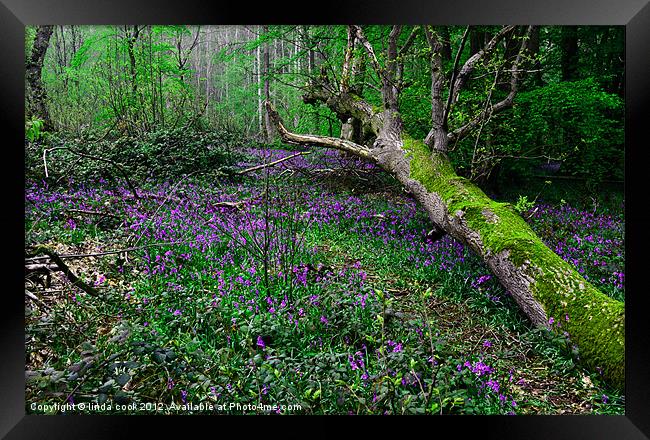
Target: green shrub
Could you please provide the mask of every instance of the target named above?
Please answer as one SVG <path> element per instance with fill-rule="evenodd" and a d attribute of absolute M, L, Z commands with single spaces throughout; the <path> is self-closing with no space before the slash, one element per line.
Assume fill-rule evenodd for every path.
<path fill-rule="evenodd" d="M 240 135 L 227 131 L 201 131 L 179 128 L 162 130 L 146 134 L 142 138 L 122 137 L 114 139 L 104 139 L 92 132 L 88 132 L 79 137 L 52 136 L 46 144 L 26 149 L 26 175 L 32 178 L 44 178 L 44 170 L 42 156 L 45 148 L 68 147 L 86 154 L 110 160 L 119 164 L 125 169 L 131 179 L 137 182 L 147 178 L 162 179 L 177 178 L 183 174 L 213 172 L 228 172 L 237 162 L 246 158 L 238 149 L 245 144 Z M 51 152 L 47 156 L 48 170 L 51 178 L 67 177 L 87 179 L 122 177 L 119 171 L 107 162 L 88 158 L 81 158 L 72 151 L 62 149 Z"/>

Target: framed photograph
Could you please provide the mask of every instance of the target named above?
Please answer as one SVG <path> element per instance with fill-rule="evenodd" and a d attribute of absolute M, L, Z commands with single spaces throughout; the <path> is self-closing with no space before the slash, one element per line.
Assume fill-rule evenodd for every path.
<path fill-rule="evenodd" d="M 7 269 L 11 282 L 23 283 L 24 297 L 9 293 L 3 321 L 0 432 L 5 438 L 111 438 L 139 427 L 153 435 L 184 435 L 191 425 L 213 431 L 225 421 L 237 430 L 242 416 L 262 416 L 261 423 L 244 425 L 242 434 L 295 431 L 301 435 L 405 428 L 399 415 L 428 429 L 499 438 L 648 438 L 650 434 L 646 335 L 643 278 L 647 234 L 644 200 L 644 112 L 648 105 L 650 7 L 645 0 L 591 3 L 585 0 L 529 4 L 511 1 L 432 3 L 323 4 L 308 12 L 295 5 L 221 5 L 210 11 L 198 3 L 63 2 L 3 0 L 0 9 L 5 136 L 8 213 L 5 251 L 10 263 L 24 259 L 24 269 Z"/>

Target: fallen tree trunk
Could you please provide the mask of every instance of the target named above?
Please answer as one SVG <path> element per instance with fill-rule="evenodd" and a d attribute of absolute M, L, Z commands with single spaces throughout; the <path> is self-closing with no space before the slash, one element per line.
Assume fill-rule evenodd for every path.
<path fill-rule="evenodd" d="M 501 41 L 516 30 L 517 26 L 504 26 L 483 48 L 460 65 L 461 44 L 455 58 L 454 76 L 447 78 L 441 55 L 445 45 L 440 30 L 430 26 L 422 26 L 428 46 L 431 78 L 431 129 L 423 141 L 410 138 L 403 132 L 399 101 L 400 93 L 405 86 L 402 73 L 411 37 L 399 48 L 402 25 L 391 26 L 383 59 L 378 57 L 360 26 L 349 26 L 347 50 L 351 51 L 356 40 L 363 48 L 381 84 L 382 107 L 372 106 L 350 90 L 346 75 L 342 75 L 341 87 L 335 87 L 326 72 L 311 80 L 304 98 L 305 102 L 324 102 L 343 123 L 357 126 L 358 130 L 342 131 L 342 138 L 289 133 L 271 104 L 267 102 L 267 111 L 283 140 L 288 143 L 320 146 L 345 151 L 373 162 L 396 178 L 416 199 L 426 211 L 436 230 L 446 233 L 464 243 L 481 258 L 511 295 L 532 323 L 569 336 L 571 344 L 578 346 L 580 359 L 586 367 L 599 372 L 614 386 L 620 389 L 624 387 L 625 309 L 624 304 L 606 296 L 584 279 L 575 269 L 547 247 L 509 204 L 494 202 L 469 180 L 457 175 L 447 156 L 451 145 L 489 121 L 494 114 L 509 108 L 513 105 L 532 27 L 521 28 L 520 48 L 514 59 L 499 59 L 497 48 Z M 464 84 L 478 67 L 489 59 L 510 74 L 510 87 L 506 97 L 493 104 L 490 92 L 479 112 L 461 126 L 453 129 L 449 125 L 449 116 Z M 445 101 L 445 84 L 448 88 Z"/>
<path fill-rule="evenodd" d="M 624 387 L 624 363 L 625 319 L 624 304 L 605 295 L 589 283 L 568 263 L 548 248 L 509 204 L 494 202 L 467 179 L 457 176 L 444 154 L 431 153 L 423 142 L 408 139 L 397 145 L 391 159 L 378 161 L 380 166 L 393 174 L 417 199 L 437 226 L 472 249 L 487 265 L 533 323 L 551 328 L 562 333 L 568 332 L 571 343 L 579 346 L 579 356 L 591 370 L 601 371 L 614 384 L 620 388 Z"/>
<path fill-rule="evenodd" d="M 456 174 L 445 153 L 433 151 L 424 142 L 404 137 L 399 119 L 393 119 L 388 111 L 384 116 L 384 125 L 372 148 L 329 137 L 289 133 L 271 104 L 267 102 L 267 110 L 284 142 L 295 144 L 309 144 L 347 151 L 374 162 L 399 180 L 424 208 L 434 225 L 471 248 L 486 264 L 511 295 L 532 323 L 562 332 L 568 332 L 571 343 L 579 347 L 579 356 L 585 365 L 595 371 L 602 371 L 604 377 L 615 386 L 622 389 L 624 385 L 624 351 L 625 323 L 624 304 L 606 296 L 585 280 L 575 269 L 547 247 L 509 204 L 495 202 L 485 195 L 476 185 Z M 561 328 L 550 324 L 554 321 L 561 324 Z"/>

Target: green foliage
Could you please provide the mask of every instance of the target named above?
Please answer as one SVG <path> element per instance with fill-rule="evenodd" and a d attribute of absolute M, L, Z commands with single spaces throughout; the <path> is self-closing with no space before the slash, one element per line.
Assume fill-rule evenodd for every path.
<path fill-rule="evenodd" d="M 26 137 L 29 142 L 33 142 L 37 141 L 42 138 L 45 133 L 42 130 L 44 125 L 44 121 L 32 115 L 32 118 L 26 122 L 25 133 L 26 133 Z"/>
<path fill-rule="evenodd" d="M 451 156 L 454 163 L 461 174 L 489 176 L 496 167 L 501 176 L 519 176 L 553 174 L 567 175 L 586 180 L 592 191 L 605 180 L 623 180 L 624 151 L 623 102 L 619 96 L 604 91 L 593 78 L 583 80 L 553 83 L 527 91 L 521 91 L 516 95 L 515 105 L 512 109 L 494 117 L 484 128 L 478 141 L 476 132 L 457 144 Z"/>
<path fill-rule="evenodd" d="M 202 131 L 184 128 L 154 131 L 141 137 L 119 137 L 115 139 L 104 139 L 91 132 L 86 132 L 79 137 L 67 136 L 52 136 L 46 145 L 26 149 L 26 174 L 32 178 L 43 178 L 42 150 L 54 146 L 70 147 L 93 156 L 110 160 L 123 166 L 133 180 L 140 183 L 149 178 L 160 179 L 174 178 L 187 174 L 227 174 L 234 168 L 236 163 L 247 158 L 241 151 L 242 142 L 238 134 L 225 130 Z M 51 178 L 58 180 L 63 178 L 84 179 L 123 179 L 122 175 L 117 168 L 104 161 L 88 158 L 81 158 L 67 150 L 56 150 L 48 156 L 48 165 Z"/>
<path fill-rule="evenodd" d="M 284 26 L 216 28 L 183 26 L 140 26 L 138 38 L 132 41 L 133 26 L 81 26 L 60 28 L 53 35 L 43 74 L 51 116 L 57 129 L 79 133 L 87 129 L 116 130 L 125 135 L 141 137 L 145 133 L 178 128 L 191 121 L 202 129 L 215 128 L 239 132 L 248 137 L 262 139 L 264 111 L 260 111 L 264 80 L 270 81 L 271 96 L 288 129 L 298 132 L 339 136 L 342 122 L 323 104 L 309 105 L 302 103 L 305 83 L 319 76 L 323 67 L 337 88 L 347 42 L 346 26 Z M 496 181 L 505 176 L 539 174 L 548 157 L 562 163 L 559 173 L 586 179 L 594 191 L 602 181 L 623 179 L 622 27 L 577 27 L 579 46 L 575 81 L 562 82 L 563 34 L 560 27 L 540 27 L 538 53 L 532 54 L 527 66 L 533 70 L 522 77 L 514 109 L 492 117 L 488 123 L 452 147 L 451 159 L 460 174 L 479 182 Z M 400 108 L 405 130 L 411 136 L 422 140 L 430 129 L 430 49 L 421 28 L 415 32 L 410 50 L 398 57 L 404 64 Z M 485 62 L 478 65 L 448 117 L 450 130 L 467 123 L 482 110 L 487 96 L 493 104 L 507 95 L 509 86 L 509 52 L 513 44 L 506 39 Z M 351 78 L 351 88 L 377 110 L 382 107 L 379 80 L 363 47 L 358 44 L 354 50 L 356 75 Z M 456 53 L 465 30 L 465 26 L 434 27 L 440 37 L 449 39 L 451 53 L 443 58 L 442 68 L 447 77 L 452 74 Z M 482 43 L 497 31 L 497 26 L 473 26 L 458 62 L 462 65 Z M 388 39 L 389 26 L 363 26 L 364 32 L 373 45 L 380 66 L 386 62 L 381 43 Z M 259 54 L 268 48 L 271 55 L 268 76 L 261 71 Z M 403 45 L 415 27 L 404 26 L 398 44 Z M 30 49 L 35 29 L 26 28 L 26 50 Z M 445 83 L 442 98 L 446 102 L 449 86 Z M 77 44 L 70 44 L 70 38 L 77 38 Z M 495 71 L 503 70 L 495 80 Z"/>
<path fill-rule="evenodd" d="M 30 348 L 46 340 L 52 354 L 27 375 L 27 401 L 54 404 L 75 389 L 74 402 L 113 403 L 134 403 L 134 414 L 205 412 L 182 409 L 182 403 L 299 404 L 300 408 L 286 413 L 317 414 L 555 414 L 559 411 L 587 413 L 622 413 L 624 397 L 603 385 L 597 373 L 586 377 L 573 349 L 561 333 L 534 329 L 520 312 L 513 298 L 492 278 L 481 261 L 448 237 L 434 244 L 430 253 L 419 252 L 429 220 L 404 196 L 336 194 L 293 180 L 283 190 L 296 199 L 285 204 L 272 201 L 276 222 L 296 210 L 299 234 L 305 236 L 305 246 L 296 250 L 297 268 L 306 269 L 304 280 L 275 278 L 267 299 L 260 280 L 261 264 L 235 235 L 200 221 L 202 208 L 190 213 L 172 205 L 158 209 L 158 200 L 125 200 L 126 205 L 115 204 L 111 213 L 131 212 L 127 222 L 114 222 L 116 240 L 121 229 L 140 222 L 142 213 L 154 213 L 149 230 L 183 234 L 178 222 L 192 235 L 218 234 L 204 249 L 185 244 L 153 246 L 129 254 L 129 261 L 112 254 L 81 266 L 87 281 L 99 283 L 106 295 L 106 302 L 68 291 L 52 304 L 51 315 L 31 304 L 26 316 Z M 80 217 L 74 225 L 63 213 L 69 208 L 106 209 L 113 191 L 85 183 L 60 192 L 32 185 L 28 194 L 41 206 L 28 211 L 29 237 L 85 246 L 110 237 L 95 232 L 92 218 Z M 262 220 L 264 181 L 256 178 L 234 186 L 229 180 L 194 179 L 174 193 L 199 204 L 233 194 L 248 203 L 241 214 L 250 213 Z M 330 205 L 337 200 L 342 212 L 326 208 L 321 214 L 330 220 L 311 224 L 302 214 L 318 215 L 313 202 Z M 414 254 L 435 258 L 435 264 L 424 266 L 413 261 Z M 83 333 L 63 330 L 68 323 L 86 326 Z M 568 227 L 548 232 L 557 240 L 569 233 Z M 29 350 L 29 366 L 36 362 L 38 350 Z M 239 414 L 244 411 L 227 407 L 217 412 Z M 232 211 L 218 213 L 223 222 Z M 164 186 L 147 187 L 155 193 Z M 381 232 L 394 227 L 397 234 Z M 358 219 L 359 208 L 368 214 Z M 581 385 L 589 379 L 590 389 Z"/>
<path fill-rule="evenodd" d="M 33 45 L 34 40 L 36 35 L 36 26 L 25 26 L 25 59 L 27 60 L 30 56 L 32 51 Z"/>
<path fill-rule="evenodd" d="M 562 172 L 586 178 L 596 183 L 605 178 L 623 180 L 623 138 L 624 134 L 622 120 L 624 106 L 621 97 L 603 91 L 593 78 L 578 81 L 553 84 L 528 92 L 523 92 L 518 95 L 515 110 L 511 120 L 512 134 L 508 141 L 524 150 L 537 145 L 542 154 L 563 158 Z"/>
<path fill-rule="evenodd" d="M 535 203 L 534 201 L 529 201 L 527 196 L 522 196 L 520 195 L 517 201 L 513 206 L 513 207 L 517 213 L 518 212 L 520 215 L 526 212 L 534 207 Z"/>
<path fill-rule="evenodd" d="M 175 129 L 155 131 L 134 142 L 130 140 L 122 140 L 121 144 L 131 148 L 121 148 L 116 145 L 114 157 L 127 164 L 136 175 L 141 176 L 171 177 L 191 173 L 213 172 L 218 169 L 225 171 L 239 160 L 245 158 L 233 148 L 242 144 L 238 134 L 233 132 L 224 130 L 203 132 L 180 128 Z"/>

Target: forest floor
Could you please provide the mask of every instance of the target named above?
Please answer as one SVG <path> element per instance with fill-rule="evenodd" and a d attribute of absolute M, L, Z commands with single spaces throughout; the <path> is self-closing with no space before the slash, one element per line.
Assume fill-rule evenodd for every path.
<path fill-rule="evenodd" d="M 534 328 L 485 266 L 460 243 L 447 236 L 435 240 L 425 213 L 389 179 L 378 179 L 374 169 L 331 152 L 300 157 L 234 178 L 204 178 L 193 176 L 162 183 L 151 181 L 140 185 L 137 199 L 128 188 L 109 181 L 72 182 L 53 189 L 43 182 L 26 182 L 26 248 L 42 243 L 63 257 L 71 271 L 101 292 L 95 297 L 72 285 L 60 271 L 25 275 L 27 413 L 58 413 L 55 403 L 87 403 L 83 413 L 168 413 L 433 414 L 624 414 L 625 398 L 579 364 L 579 353 L 560 327 L 567 317 L 554 317 L 553 331 Z M 622 202 L 576 206 L 570 201 L 537 201 L 522 214 L 547 244 L 605 293 L 624 302 L 624 222 Z M 244 168 L 295 153 L 273 149 L 272 156 L 239 166 Z"/>

